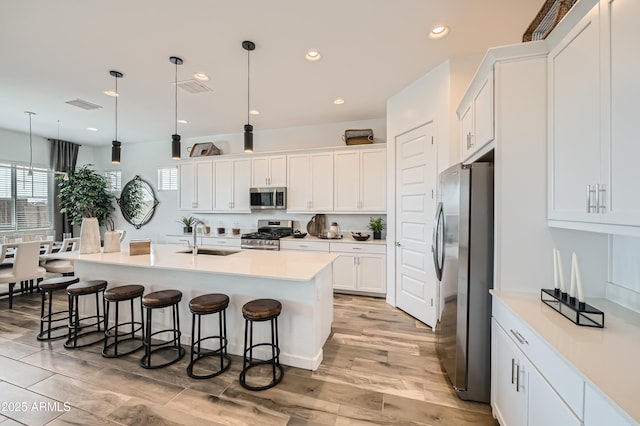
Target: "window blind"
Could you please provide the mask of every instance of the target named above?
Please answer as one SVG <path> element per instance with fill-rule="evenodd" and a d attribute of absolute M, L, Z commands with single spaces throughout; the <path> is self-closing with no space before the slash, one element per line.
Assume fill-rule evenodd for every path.
<path fill-rule="evenodd" d="M 158 183 L 157 185 L 158 191 L 177 190 L 177 167 L 173 166 L 174 167 L 158 168 Z"/>

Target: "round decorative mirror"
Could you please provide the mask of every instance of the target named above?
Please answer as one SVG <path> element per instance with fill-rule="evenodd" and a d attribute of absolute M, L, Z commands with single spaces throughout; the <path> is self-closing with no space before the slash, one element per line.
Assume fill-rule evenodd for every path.
<path fill-rule="evenodd" d="M 149 183 L 136 175 L 133 179 L 126 183 L 121 193 L 121 197 L 117 200 L 122 214 L 125 220 L 137 229 L 149 222 L 152 218 L 155 212 L 155 208 L 159 202 L 155 196 L 153 189 Z"/>

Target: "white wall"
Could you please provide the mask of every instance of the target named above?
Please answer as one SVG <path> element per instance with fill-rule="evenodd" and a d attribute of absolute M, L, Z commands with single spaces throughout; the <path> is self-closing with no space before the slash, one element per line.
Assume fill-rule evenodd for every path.
<path fill-rule="evenodd" d="M 610 237 L 610 265 L 609 278 L 606 288 L 606 297 L 615 302 L 639 312 L 640 312 L 640 238 L 614 235 Z"/>

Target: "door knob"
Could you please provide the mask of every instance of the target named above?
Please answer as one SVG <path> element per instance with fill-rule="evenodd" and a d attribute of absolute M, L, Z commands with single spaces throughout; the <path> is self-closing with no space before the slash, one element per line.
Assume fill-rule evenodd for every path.
<path fill-rule="evenodd" d="M 400 242 L 396 242 L 395 244 L 397 247 L 401 247 L 401 243 Z"/>

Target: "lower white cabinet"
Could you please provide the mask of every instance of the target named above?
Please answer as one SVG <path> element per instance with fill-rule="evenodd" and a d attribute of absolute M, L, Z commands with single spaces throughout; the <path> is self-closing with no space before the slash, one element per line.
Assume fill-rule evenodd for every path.
<path fill-rule="evenodd" d="M 501 426 L 578 426 L 582 424 L 578 415 L 582 416 L 584 384 L 582 377 L 565 362 L 552 352 L 551 348 L 540 339 L 514 315 L 494 299 L 492 326 L 492 356 L 491 405 L 494 414 Z"/>
<path fill-rule="evenodd" d="M 280 239 L 280 249 L 284 251 L 305 251 L 322 252 L 329 253 L 329 243 L 324 241 L 310 241 L 303 239 Z"/>
<path fill-rule="evenodd" d="M 333 267 L 333 286 L 334 290 L 341 291 L 356 292 L 380 295 L 386 294 L 386 247 L 381 245 L 338 243 L 330 243 L 330 252 L 340 255 L 334 262 Z"/>
<path fill-rule="evenodd" d="M 585 386 L 585 405 L 584 426 L 610 425 L 621 426 L 626 426 L 637 425 L 637 423 L 621 410 L 598 390 L 589 384 Z"/>

